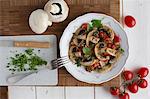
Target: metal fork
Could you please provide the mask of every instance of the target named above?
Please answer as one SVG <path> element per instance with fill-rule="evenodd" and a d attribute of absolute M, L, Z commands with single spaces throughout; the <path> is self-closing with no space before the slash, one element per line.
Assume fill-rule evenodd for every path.
<path fill-rule="evenodd" d="M 60 68 L 64 66 L 64 64 L 66 64 L 70 62 L 69 58 L 67 56 L 63 56 L 65 57 L 58 58 L 51 61 L 51 64 L 46 66 L 45 68 L 30 72 L 18 74 L 11 75 L 7 77 L 7 82 L 11 84 L 14 83 L 15 83 L 25 78 L 30 75 L 38 72 L 44 69 L 48 69 L 52 70 Z"/>
<path fill-rule="evenodd" d="M 65 66 L 63 65 L 69 63 L 70 61 L 68 57 L 67 56 L 63 56 L 65 57 L 58 58 L 51 61 L 51 65 L 52 69 L 51 67 L 52 70 L 58 68 Z"/>

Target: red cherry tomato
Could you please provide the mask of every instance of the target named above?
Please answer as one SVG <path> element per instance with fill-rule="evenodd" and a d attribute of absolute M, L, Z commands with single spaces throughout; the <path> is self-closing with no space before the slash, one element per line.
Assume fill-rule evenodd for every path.
<path fill-rule="evenodd" d="M 119 95 L 120 90 L 118 89 L 120 88 L 114 87 L 110 87 L 110 93 L 115 96 Z"/>
<path fill-rule="evenodd" d="M 113 47 L 112 46 L 112 43 L 108 43 L 107 46 L 109 48 Z"/>
<path fill-rule="evenodd" d="M 130 28 L 135 26 L 136 22 L 135 18 L 131 16 L 126 16 L 124 20 L 126 25 L 129 27 L 130 27 Z"/>
<path fill-rule="evenodd" d="M 116 46 L 114 44 L 110 43 L 108 43 L 107 46 L 109 48 L 116 49 Z"/>
<path fill-rule="evenodd" d="M 89 23 L 86 23 L 82 24 L 81 28 L 87 30 L 88 24 Z"/>
<path fill-rule="evenodd" d="M 105 43 L 112 43 L 111 39 L 107 36 L 105 37 L 104 38 Z"/>
<path fill-rule="evenodd" d="M 98 63 L 93 64 L 92 67 L 95 68 L 101 65 L 97 62 Z"/>
<path fill-rule="evenodd" d="M 116 35 L 114 37 L 114 42 L 120 42 L 120 37 Z"/>
<path fill-rule="evenodd" d="M 137 73 L 140 78 L 143 78 L 147 76 L 149 72 L 148 68 L 144 67 L 143 67 L 139 69 L 138 73 Z"/>
<path fill-rule="evenodd" d="M 110 54 L 106 52 L 101 54 L 104 56 L 110 56 Z"/>
<path fill-rule="evenodd" d="M 105 34 L 103 31 L 100 31 L 99 33 L 100 37 L 102 37 L 103 38 Z"/>
<path fill-rule="evenodd" d="M 123 72 L 123 78 L 126 80 L 131 80 L 133 77 L 133 73 L 131 71 L 127 70 Z"/>
<path fill-rule="evenodd" d="M 114 43 L 111 47 L 112 49 L 116 49 L 116 45 L 115 47 Z"/>
<path fill-rule="evenodd" d="M 144 79 L 140 79 L 138 82 L 138 86 L 141 88 L 146 88 L 148 86 L 148 82 Z"/>
<path fill-rule="evenodd" d="M 130 99 L 130 97 L 128 93 L 123 93 L 119 95 L 119 99 Z"/>
<path fill-rule="evenodd" d="M 107 35 L 106 37 L 104 37 L 105 42 L 106 41 L 110 41 L 110 39 Z"/>
<path fill-rule="evenodd" d="M 139 92 L 138 91 L 138 86 L 136 82 L 131 83 L 133 84 L 129 84 L 128 88 L 130 92 L 135 93 Z"/>

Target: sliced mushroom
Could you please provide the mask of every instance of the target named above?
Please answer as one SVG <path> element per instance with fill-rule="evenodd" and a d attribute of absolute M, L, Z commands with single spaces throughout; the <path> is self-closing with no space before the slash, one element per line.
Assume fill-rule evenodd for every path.
<path fill-rule="evenodd" d="M 97 44 L 96 45 L 94 49 L 95 55 L 98 59 L 103 61 L 107 60 L 105 57 L 101 56 L 101 52 L 100 51 L 101 49 L 99 47 L 100 44 L 99 43 Z"/>
<path fill-rule="evenodd" d="M 75 52 L 75 56 L 78 57 L 82 57 L 81 52 Z"/>
<path fill-rule="evenodd" d="M 112 64 L 116 62 L 117 61 L 115 57 L 114 59 L 112 59 L 108 62 Z"/>
<path fill-rule="evenodd" d="M 97 59 L 95 59 L 92 65 L 93 70 L 94 69 L 99 68 L 101 68 L 101 65 L 99 60 Z"/>
<path fill-rule="evenodd" d="M 85 45 L 85 40 L 83 40 L 77 45 L 80 47 Z"/>
<path fill-rule="evenodd" d="M 85 62 L 81 62 L 80 61 L 81 65 L 86 66 L 91 66 L 92 65 L 94 61 L 92 60 Z"/>
<path fill-rule="evenodd" d="M 107 64 L 109 65 L 106 65 L 96 71 L 100 72 L 98 73 L 104 73 L 110 71 L 112 68 L 112 64 Z"/>
<path fill-rule="evenodd" d="M 78 35 L 77 38 L 79 39 L 86 40 L 86 34 L 82 35 Z"/>
<path fill-rule="evenodd" d="M 123 55 L 119 52 L 117 52 L 116 55 L 116 59 L 121 59 L 119 58 Z"/>
<path fill-rule="evenodd" d="M 99 48 L 105 48 L 106 47 L 106 43 L 104 42 L 99 42 Z"/>
<path fill-rule="evenodd" d="M 89 38 L 92 43 L 99 43 L 97 42 L 101 39 L 100 38 L 93 36 L 92 36 Z"/>
<path fill-rule="evenodd" d="M 110 56 L 106 56 L 106 59 L 109 60 L 110 60 Z"/>
<path fill-rule="evenodd" d="M 77 38 L 73 38 L 72 42 L 73 40 L 73 45 L 74 43 L 77 47 L 78 44 L 78 42 Z"/>
<path fill-rule="evenodd" d="M 73 49 L 77 47 L 75 46 L 71 46 L 69 50 L 69 52 L 70 60 L 75 63 L 76 63 L 75 58 L 75 56 L 73 52 Z"/>
<path fill-rule="evenodd" d="M 111 31 L 110 34 L 111 41 L 112 40 L 114 39 L 114 35 L 115 35 L 114 31 Z"/>
<path fill-rule="evenodd" d="M 107 48 L 105 47 L 103 48 L 99 48 L 99 54 L 105 53 Z M 99 46 L 100 46 L 100 45 L 99 44 Z"/>
<path fill-rule="evenodd" d="M 113 40 L 115 35 L 114 31 L 109 27 L 105 25 L 102 27 L 110 33 L 110 39 Z"/>
<path fill-rule="evenodd" d="M 90 38 L 93 34 L 93 33 L 97 31 L 97 28 L 95 28 L 90 32 L 89 33 L 87 36 L 86 43 L 87 46 L 89 46 Z"/>
<path fill-rule="evenodd" d="M 99 62 L 101 66 L 102 67 L 103 67 L 109 62 L 107 61 L 99 61 Z"/>
<path fill-rule="evenodd" d="M 106 50 L 107 53 L 113 56 L 116 56 L 116 52 L 118 52 L 114 49 L 108 48 Z"/>
<path fill-rule="evenodd" d="M 82 29 L 83 28 L 78 28 L 74 34 L 77 35 L 79 34 Z"/>

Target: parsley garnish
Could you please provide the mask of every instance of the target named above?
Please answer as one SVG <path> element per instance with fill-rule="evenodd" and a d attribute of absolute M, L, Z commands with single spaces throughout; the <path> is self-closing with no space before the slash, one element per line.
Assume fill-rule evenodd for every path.
<path fill-rule="evenodd" d="M 125 52 L 123 48 L 120 48 L 120 52 L 123 53 Z"/>
<path fill-rule="evenodd" d="M 17 54 L 13 57 L 10 57 L 10 61 L 7 65 L 6 67 L 7 67 L 10 72 L 11 70 L 13 75 L 15 73 L 13 72 L 19 71 L 17 72 L 24 71 L 33 70 L 37 70 L 39 66 L 43 65 L 47 65 L 47 61 L 44 60 L 36 54 L 35 54 L 33 50 L 35 49 L 28 49 L 26 50 L 24 51 L 26 52 Z"/>
<path fill-rule="evenodd" d="M 93 28 L 94 27 L 101 28 L 102 26 L 101 20 L 95 19 L 91 21 L 92 23 Z"/>
<path fill-rule="evenodd" d="M 81 62 L 80 64 L 81 60 L 80 59 L 76 59 L 77 68 L 78 67 L 82 66 L 81 65 Z"/>
<path fill-rule="evenodd" d="M 90 55 L 91 53 L 91 49 L 87 47 L 83 47 L 83 49 L 82 50 L 85 55 Z"/>

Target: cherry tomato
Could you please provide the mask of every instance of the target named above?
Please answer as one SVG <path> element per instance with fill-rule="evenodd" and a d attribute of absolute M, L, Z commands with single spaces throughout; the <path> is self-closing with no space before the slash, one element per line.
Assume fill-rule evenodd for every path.
<path fill-rule="evenodd" d="M 146 88 L 148 86 L 148 82 L 144 79 L 140 79 L 138 82 L 138 86 L 141 88 Z"/>
<path fill-rule="evenodd" d="M 135 93 L 139 92 L 138 91 L 138 86 L 136 82 L 131 83 L 133 84 L 129 84 L 128 88 L 130 92 Z"/>
<path fill-rule="evenodd" d="M 104 56 L 110 56 L 110 54 L 106 52 L 101 54 Z"/>
<path fill-rule="evenodd" d="M 86 23 L 82 24 L 81 28 L 87 30 L 88 24 L 89 23 Z"/>
<path fill-rule="evenodd" d="M 98 63 L 96 63 L 92 66 L 95 68 L 101 65 Z"/>
<path fill-rule="evenodd" d="M 112 42 L 110 38 L 107 36 L 105 38 L 104 36 L 104 41 L 107 43 L 111 43 Z"/>
<path fill-rule="evenodd" d="M 115 34 L 114 39 L 115 44 L 116 42 L 120 42 L 120 37 L 116 35 Z"/>
<path fill-rule="evenodd" d="M 131 16 L 126 16 L 124 20 L 126 25 L 129 27 L 130 27 L 130 28 L 135 26 L 136 22 L 135 18 Z"/>
<path fill-rule="evenodd" d="M 126 80 L 131 80 L 133 77 L 133 73 L 131 71 L 127 70 L 123 72 L 123 78 Z"/>
<path fill-rule="evenodd" d="M 116 46 L 114 44 L 110 43 L 108 43 L 107 46 L 109 48 L 116 49 Z"/>
<path fill-rule="evenodd" d="M 130 97 L 128 93 L 121 93 L 123 94 L 119 94 L 119 99 L 130 99 Z"/>
<path fill-rule="evenodd" d="M 106 60 L 102 60 L 100 61 L 107 62 L 108 62 L 107 58 Z"/>
<path fill-rule="evenodd" d="M 140 78 L 143 78 L 147 76 L 149 72 L 148 68 L 144 67 L 143 67 L 139 69 L 138 73 L 137 73 Z"/>
<path fill-rule="evenodd" d="M 112 43 L 108 43 L 107 46 L 109 48 L 113 47 L 112 46 Z"/>
<path fill-rule="evenodd" d="M 115 96 L 119 95 L 120 91 L 118 87 L 110 87 L 110 93 Z"/>
<path fill-rule="evenodd" d="M 99 33 L 100 37 L 102 37 L 103 38 L 105 34 L 103 31 L 100 31 Z"/>
<path fill-rule="evenodd" d="M 116 45 L 115 47 L 114 43 L 111 47 L 112 49 L 116 49 Z"/>

